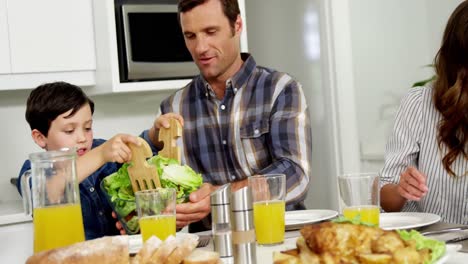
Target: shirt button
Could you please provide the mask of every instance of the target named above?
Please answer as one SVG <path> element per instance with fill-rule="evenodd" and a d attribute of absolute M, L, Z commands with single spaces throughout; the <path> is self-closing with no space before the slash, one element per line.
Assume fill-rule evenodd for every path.
<path fill-rule="evenodd" d="M 234 92 L 237 92 L 238 89 L 236 88 L 234 88 Z"/>
<path fill-rule="evenodd" d="M 225 145 L 227 144 L 227 141 L 226 140 L 222 140 L 222 144 Z"/>
<path fill-rule="evenodd" d="M 104 213 L 101 211 L 99 211 L 99 215 L 102 216 Z"/>
<path fill-rule="evenodd" d="M 259 134 L 260 133 L 259 129 L 255 129 L 254 132 L 255 134 Z"/>
<path fill-rule="evenodd" d="M 235 175 L 231 175 L 231 179 L 234 180 L 236 179 Z"/>
<path fill-rule="evenodd" d="M 225 105 L 221 105 L 221 109 L 224 110 L 225 110 L 226 106 L 225 108 Z"/>
<path fill-rule="evenodd" d="M 92 187 L 88 190 L 91 192 L 94 192 L 95 191 L 94 187 Z"/>

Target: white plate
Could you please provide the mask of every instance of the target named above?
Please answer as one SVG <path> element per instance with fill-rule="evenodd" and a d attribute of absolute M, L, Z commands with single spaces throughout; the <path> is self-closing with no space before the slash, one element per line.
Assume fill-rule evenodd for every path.
<path fill-rule="evenodd" d="M 297 210 L 295 211 L 287 211 L 285 214 L 285 227 L 286 231 L 299 229 L 303 227 L 304 225 L 322 221 L 330 219 L 337 216 L 338 212 L 331 210 Z"/>
<path fill-rule="evenodd" d="M 437 215 L 429 213 L 407 212 L 400 212 L 398 213 L 384 213 L 380 214 L 380 228 L 386 230 L 405 229 L 409 229 L 421 227 L 429 225 L 435 223 L 439 222 L 441 218 Z"/>
<path fill-rule="evenodd" d="M 142 245 L 142 238 L 140 234 L 136 235 L 129 235 L 129 253 L 131 254 L 135 254 L 141 249 Z M 195 237 L 198 241 L 199 237 L 198 236 L 194 234 L 186 233 L 178 232 L 180 233 L 176 233 L 176 239 L 182 240 L 187 237 L 190 236 Z"/>
<path fill-rule="evenodd" d="M 462 245 L 458 244 L 447 244 L 446 247 L 446 251 L 444 255 L 439 259 L 437 261 L 435 264 L 442 264 L 446 263 L 449 258 L 454 255 L 462 248 Z"/>

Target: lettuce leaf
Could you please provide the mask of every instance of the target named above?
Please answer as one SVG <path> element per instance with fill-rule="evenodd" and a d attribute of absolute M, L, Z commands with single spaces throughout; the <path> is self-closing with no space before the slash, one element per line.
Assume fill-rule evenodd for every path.
<path fill-rule="evenodd" d="M 446 248 L 445 242 L 425 237 L 415 230 L 408 231 L 404 230 L 396 230 L 400 236 L 404 240 L 414 240 L 416 243 L 416 249 L 419 250 L 428 248 L 431 252 L 431 259 L 424 264 L 434 263 L 441 257 L 445 254 Z"/>
<path fill-rule="evenodd" d="M 365 222 L 361 220 L 361 216 L 359 215 L 358 215 L 352 219 L 347 218 L 343 216 L 341 216 L 335 219 L 331 220 L 331 222 L 338 223 L 349 223 L 357 225 L 362 225 L 372 227 L 373 227 L 377 226 L 371 223 Z"/>

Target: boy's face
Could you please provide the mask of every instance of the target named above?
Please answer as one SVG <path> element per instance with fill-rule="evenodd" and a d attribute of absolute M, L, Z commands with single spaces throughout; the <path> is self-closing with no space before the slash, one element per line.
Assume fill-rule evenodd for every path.
<path fill-rule="evenodd" d="M 54 120 L 52 122 L 48 132 L 48 136 L 46 137 L 36 130 L 32 130 L 33 137 L 36 143 L 41 147 L 47 150 L 56 150 L 67 147 L 67 148 L 76 147 L 77 149 L 77 154 L 80 156 L 91 150 L 93 138 L 92 125 L 92 113 L 89 104 L 86 104 L 76 112 L 73 116 L 69 116 L 72 111 L 72 109 L 60 115 Z"/>

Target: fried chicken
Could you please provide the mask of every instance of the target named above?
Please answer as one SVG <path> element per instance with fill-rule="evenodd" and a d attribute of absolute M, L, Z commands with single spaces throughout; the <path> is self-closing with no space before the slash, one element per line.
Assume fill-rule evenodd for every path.
<path fill-rule="evenodd" d="M 296 263 L 327 263 L 325 264 L 342 263 L 388 264 L 411 263 L 422 263 L 431 253 L 427 251 L 417 251 L 413 243 L 407 242 L 401 239 L 399 234 L 394 231 L 386 231 L 376 227 L 372 227 L 347 223 L 339 223 L 325 222 L 304 227 L 300 232 L 302 236 L 297 240 Z M 292 262 L 275 262 L 275 264 L 292 263 Z"/>

